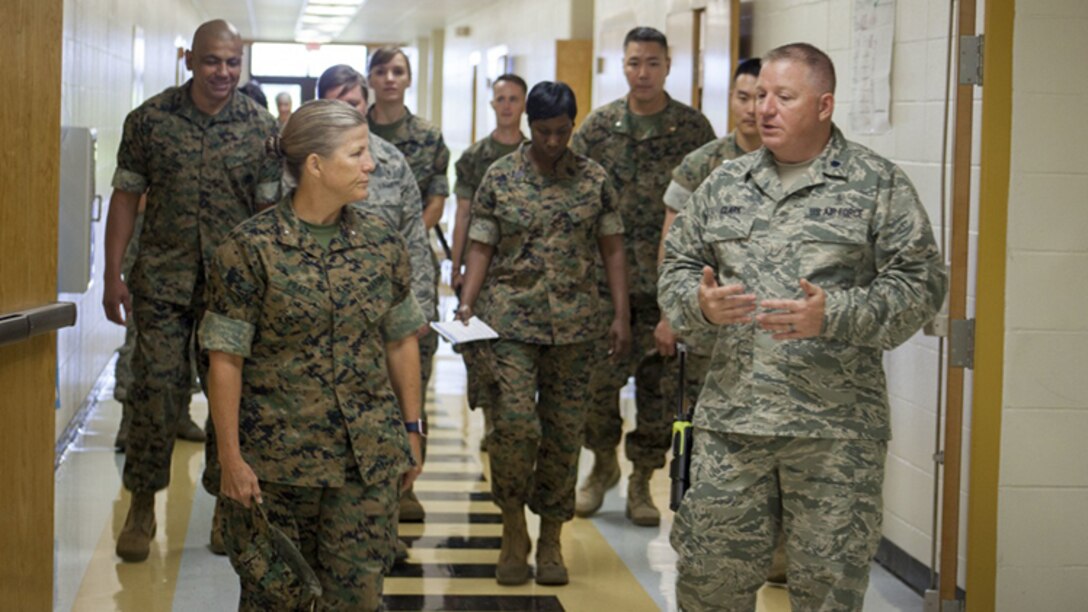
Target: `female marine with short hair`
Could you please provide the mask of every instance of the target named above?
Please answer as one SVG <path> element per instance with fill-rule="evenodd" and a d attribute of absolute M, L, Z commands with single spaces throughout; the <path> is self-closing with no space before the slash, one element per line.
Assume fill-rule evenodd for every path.
<path fill-rule="evenodd" d="M 492 412 L 493 432 L 489 446 L 493 497 L 502 510 L 503 537 L 495 576 L 500 584 L 514 585 L 526 582 L 531 574 L 527 559 L 531 544 L 526 530 L 525 505 L 541 517 L 535 581 L 544 585 L 566 585 L 569 576 L 561 555 L 560 534 L 562 524 L 574 517 L 577 463 L 583 435 L 590 367 L 595 347 L 607 334 L 612 355 L 626 354 L 631 340 L 622 223 L 605 170 L 595 162 L 567 149 L 577 108 L 573 92 L 563 83 L 541 82 L 529 92 L 526 107 L 532 141 L 490 165 L 475 195 L 469 232 L 470 243 L 458 319 L 468 321 L 474 311 L 501 335 L 490 347 L 493 375 L 498 384 L 498 406 Z M 598 316 L 599 260 L 603 262 L 614 305 L 614 318 L 610 325 Z"/>
<path fill-rule="evenodd" d="M 400 488 L 410 485 L 421 470 L 417 331 L 424 319 L 410 291 L 410 268 L 405 245 L 391 226 L 346 204 L 366 198 L 373 163 L 368 148 L 368 126 L 362 114 L 337 100 L 310 101 L 293 113 L 274 148 L 299 186 L 273 208 L 240 224 L 217 250 L 210 276 L 210 302 L 200 331 L 203 344 L 210 352 L 210 401 L 222 469 L 221 496 L 236 503 L 225 503 L 226 544 L 241 581 L 241 610 L 287 609 L 246 552 L 253 519 L 252 502 L 261 504 L 271 524 L 287 533 L 317 575 L 324 590 L 318 609 L 376 610 L 380 607 L 383 572 L 393 563 L 394 520 Z"/>
<path fill-rule="evenodd" d="M 407 56 L 402 49 L 395 47 L 384 47 L 375 51 L 370 57 L 367 71 L 368 83 L 375 93 L 375 100 L 367 115 L 371 131 L 395 146 L 405 157 L 416 179 L 422 199 L 421 205 L 425 232 L 435 228 L 442 216 L 446 199 L 450 193 L 447 172 L 449 161 L 449 152 L 438 127 L 409 111 L 405 104 L 406 91 L 412 84 L 412 70 Z M 420 329 L 419 343 L 421 356 L 422 396 L 424 401 L 438 343 L 437 334 L 428 328 Z M 405 522 L 421 522 L 426 512 L 412 490 L 408 489 L 401 499 L 399 518 Z M 439 275 L 438 260 L 432 254 L 436 295 Z M 437 308 L 423 314 L 431 320 L 437 320 Z"/>

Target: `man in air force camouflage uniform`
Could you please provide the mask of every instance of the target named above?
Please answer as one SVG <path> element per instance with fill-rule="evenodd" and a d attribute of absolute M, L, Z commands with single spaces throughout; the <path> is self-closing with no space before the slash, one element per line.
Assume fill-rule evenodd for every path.
<path fill-rule="evenodd" d="M 276 131 L 274 118 L 246 96 L 235 93 L 242 61 L 242 41 L 232 25 L 218 20 L 201 25 L 185 58 L 194 78 L 181 87 L 168 89 L 128 114 L 119 151 L 107 226 L 104 307 L 109 320 L 123 324 L 121 308 L 136 321 L 138 341 L 132 358 L 134 382 L 129 394 L 133 412 L 127 443 L 123 480 L 133 502 L 117 542 L 117 554 L 127 561 L 145 560 L 155 530 L 154 493 L 167 486 L 178 415 L 188 401 L 190 373 L 189 339 L 204 310 L 205 273 L 214 249 L 232 228 L 278 196 L 280 165 L 265 156 L 264 140 Z M 147 191 L 147 205 L 139 250 L 130 278 L 122 280 L 120 272 L 123 253 L 131 235 L 140 195 Z M 204 371 L 206 358 L 197 359 Z"/>
<path fill-rule="evenodd" d="M 663 230 L 663 240 L 677 215 L 686 208 L 693 192 L 722 164 L 760 148 L 762 144 L 756 119 L 756 85 L 760 67 L 760 58 L 752 58 L 740 63 L 734 73 L 733 85 L 730 95 L 730 110 L 736 126 L 734 131 L 722 138 L 706 144 L 686 156 L 672 174 L 672 180 L 665 193 L 666 214 Z M 714 341 L 713 336 L 701 338 L 689 335 L 683 339 L 688 349 L 685 371 L 685 397 L 688 402 L 695 403 L 700 393 L 709 367 Z M 781 586 L 786 580 L 785 538 L 780 528 L 781 516 L 780 504 L 776 500 L 772 503 L 776 519 L 776 530 L 779 534 L 772 565 L 768 573 L 768 582 Z M 654 333 L 659 353 L 669 356 L 674 354 L 676 337 L 667 321 L 663 318 Z M 674 402 L 679 392 L 677 385 L 678 377 L 664 376 L 662 380 L 662 394 L 667 402 Z"/>
<path fill-rule="evenodd" d="M 881 490 L 890 425 L 882 353 L 909 339 L 940 308 L 947 278 L 925 210 L 907 176 L 891 162 L 845 139 L 832 123 L 834 71 L 830 58 L 810 45 L 794 43 L 765 55 L 758 83 L 758 119 L 765 149 L 722 166 L 698 189 L 668 235 L 660 286 L 661 307 L 680 334 L 717 333 L 711 366 L 695 414 L 692 484 L 677 515 L 671 540 L 679 555 L 678 601 L 682 610 L 753 610 L 774 549 L 774 517 L 769 507 L 780 489 L 788 561 L 791 604 L 795 610 L 861 610 L 871 562 L 881 535 Z"/>
<path fill-rule="evenodd" d="M 624 223 L 634 344 L 630 360 L 618 365 L 610 363 L 603 349 L 599 352 L 590 387 L 591 405 L 587 418 L 585 446 L 595 452 L 593 471 L 578 492 L 577 511 L 580 516 L 591 516 L 600 507 L 605 492 L 619 481 L 619 468 L 616 453 L 622 434 L 622 420 L 619 410 L 619 391 L 633 373 L 636 380 L 637 428 L 626 436 L 625 453 L 635 466 L 628 486 L 627 515 L 636 525 L 655 526 L 661 517 L 649 494 L 649 482 L 654 470 L 664 466 L 670 442 L 673 405 L 662 398 L 660 385 L 667 368 L 663 356 L 655 350 L 654 330 L 661 319 L 657 304 L 657 263 L 665 210 L 663 198 L 671 172 L 685 155 L 714 138 L 713 128 L 701 113 L 670 98 L 663 88 L 669 68 L 668 47 L 664 35 L 651 28 L 635 28 L 626 36 L 624 70 L 630 89 L 628 95 L 593 111 L 576 133 L 571 148 L 577 153 L 592 158 L 605 168 L 618 194 L 618 208 Z M 600 316 L 605 316 L 612 309 L 604 290 Z"/>
<path fill-rule="evenodd" d="M 526 139 L 521 131 L 521 120 L 525 107 L 525 100 L 528 89 L 523 79 L 513 74 L 504 74 L 497 77 L 492 88 L 493 97 L 490 103 L 495 112 L 497 127 L 492 133 L 468 147 L 455 164 L 457 179 L 454 191 L 457 199 L 457 207 L 451 256 L 452 269 L 451 288 L 458 293 L 462 284 L 462 267 L 471 216 L 471 203 L 487 169 L 498 159 L 517 150 Z M 470 408 L 481 408 L 484 416 L 485 436 L 481 442 L 481 448 L 485 450 L 491 428 L 489 411 L 497 402 L 494 396 L 497 391 L 494 382 L 487 374 L 487 368 L 479 346 L 469 343 L 461 351 L 467 372 L 467 396 Z"/>

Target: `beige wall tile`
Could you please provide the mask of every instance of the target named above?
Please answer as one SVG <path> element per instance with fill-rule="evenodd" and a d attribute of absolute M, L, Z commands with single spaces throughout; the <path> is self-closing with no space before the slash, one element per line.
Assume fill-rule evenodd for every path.
<path fill-rule="evenodd" d="M 1075 174 L 1037 174 L 1019 173 L 1010 185 L 1010 193 L 1008 247 L 1010 251 L 1034 250 L 1039 251 L 1067 251 L 1088 252 L 1088 186 L 1088 175 L 1083 170 Z"/>
<path fill-rule="evenodd" d="M 1038 568 L 1006 567 L 999 568 L 997 573 L 996 612 L 1051 611 L 1070 611 L 1083 609 L 1084 603 L 1088 598 L 1088 566 L 1062 568 L 1042 567 Z"/>
<path fill-rule="evenodd" d="M 1084 96 L 1078 95 L 1041 94 L 1021 90 L 1014 84 L 1013 106 L 1015 110 L 1013 120 L 1013 142 L 1011 170 L 1014 178 L 1023 173 L 1036 173 L 1081 174 L 1085 172 L 1084 160 L 1088 158 L 1088 122 L 1077 119 L 1083 114 Z M 1078 78 L 1073 73 L 1066 78 Z"/>
<path fill-rule="evenodd" d="M 1021 91 L 1037 93 L 1078 94 L 1082 95 L 1088 93 L 1088 81 L 1078 78 L 1065 78 L 1060 67 L 1072 62 L 1083 61 L 1088 55 L 1088 36 L 1083 35 L 1088 31 L 1088 13 L 1078 17 L 1070 16 L 1025 16 L 1017 22 L 1014 38 L 1014 69 L 1016 76 L 1016 88 Z"/>
<path fill-rule="evenodd" d="M 999 490 L 998 535 L 998 563 L 1000 569 L 1016 567 L 1059 568 L 1073 566 L 1085 567 L 1085 557 L 1088 552 L 1088 529 L 1085 529 L 1084 509 L 1088 507 L 1088 488 L 1003 487 Z"/>
<path fill-rule="evenodd" d="M 1005 408 L 1085 408 L 1088 404 L 1088 397 L 1085 393 L 1084 365 L 1088 360 L 1088 334 L 1022 331 L 1013 331 L 1014 326 L 1010 323 L 1006 338 L 1005 365 Z M 1009 282 L 1009 288 L 1017 287 L 1015 282 Z"/>
<path fill-rule="evenodd" d="M 1086 307 L 1088 303 L 1088 251 L 1081 253 L 1011 252 L 1008 257 L 1007 268 L 1008 279 L 1015 279 L 1015 291 L 1010 291 L 1007 300 L 1006 318 L 1009 329 L 1088 332 L 1088 319 Z"/>
<path fill-rule="evenodd" d="M 1088 487 L 1088 453 L 1084 452 L 1085 442 L 1088 438 L 1088 409 L 1075 410 L 1011 409 L 1004 412 L 1002 428 L 1005 433 L 1002 438 L 1000 482 L 1002 486 L 1075 487 Z"/>

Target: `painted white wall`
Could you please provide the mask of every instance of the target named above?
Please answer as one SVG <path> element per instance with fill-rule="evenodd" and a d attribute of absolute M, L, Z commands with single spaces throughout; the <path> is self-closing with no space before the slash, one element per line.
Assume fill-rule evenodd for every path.
<path fill-rule="evenodd" d="M 471 144 L 472 88 L 472 57 L 478 54 L 480 61 L 477 112 L 477 139 L 486 136 L 494 125 L 493 113 L 489 105 L 490 95 L 484 84 L 488 71 L 486 65 L 488 50 L 505 45 L 513 62 L 513 71 L 526 80 L 530 88 L 537 82 L 555 79 L 556 63 L 556 40 L 571 38 L 572 3 L 579 0 L 542 1 L 538 0 L 511 0 L 497 2 L 446 27 L 443 77 L 444 81 L 443 132 L 447 143 L 455 154 L 450 162 L 455 161 L 460 151 Z M 456 29 L 466 25 L 471 31 L 470 36 L 457 36 Z M 528 134 L 527 127 L 522 130 Z"/>
<path fill-rule="evenodd" d="M 939 206 L 940 186 L 941 125 L 943 109 L 945 50 L 948 25 L 948 4 L 946 0 L 898 0 L 892 80 L 891 131 L 879 136 L 861 136 L 851 133 L 848 120 L 851 104 L 852 0 L 754 0 L 753 5 L 753 54 L 759 55 L 780 44 L 807 41 L 827 51 L 836 64 L 838 83 L 835 118 L 848 137 L 897 162 L 913 180 L 938 232 L 942 229 Z M 933 476 L 931 460 L 936 422 L 935 408 L 938 391 L 938 343 L 920 335 L 886 356 L 894 438 L 890 444 L 885 487 L 885 537 L 928 566 L 930 555 Z M 666 17 L 670 12 L 689 9 L 706 3 L 693 0 L 596 0 L 597 56 L 610 52 L 600 47 L 601 33 L 611 24 L 648 25 L 664 30 Z M 965 574 L 966 513 L 962 514 L 959 577 L 962 586 Z M 609 75 L 599 76 L 594 91 L 622 90 L 624 85 L 605 82 Z M 969 310 L 974 311 L 975 265 L 973 260 L 969 275 Z M 961 506 L 966 509 L 966 476 L 961 491 Z M 972 254 L 977 230 L 972 213 Z M 597 99 L 598 105 L 617 96 L 607 94 Z M 964 440 L 969 439 L 969 429 L 964 432 Z M 970 377 L 967 383 L 969 404 Z"/>
<path fill-rule="evenodd" d="M 1088 325 L 1084 305 L 1088 299 L 1088 216 L 1084 193 L 1088 193 L 1088 125 L 1081 118 L 1088 96 L 1088 37 L 1088 4 L 1066 0 L 1035 0 L 1016 2 L 1013 51 L 1013 109 L 1008 222 L 1005 362 L 1000 479 L 999 483 L 996 602 L 998 611 L 1083 609 L 1088 592 L 1088 455 L 1083 448 L 1088 436 L 1088 395 L 1084 381 L 1084 365 L 1088 360 Z"/>
<path fill-rule="evenodd" d="M 146 46 L 143 85 L 144 97 L 149 97 L 174 84 L 176 48 L 175 39 L 180 36 L 187 46 L 200 19 L 189 0 L 167 0 L 148 4 L 139 0 L 65 0 L 63 22 L 62 95 L 62 126 L 96 127 L 98 137 L 96 175 L 96 191 L 107 202 L 125 115 L 132 107 L 133 71 L 133 28 L 138 25 L 143 29 Z M 108 208 L 104 205 L 102 222 L 93 225 L 95 253 L 92 287 L 84 294 L 62 294 L 60 299 L 77 302 L 78 325 L 58 331 L 58 367 L 59 407 L 56 416 L 56 433 L 58 438 L 91 389 L 115 350 L 123 341 L 124 329 L 106 321 L 101 307 L 105 218 Z"/>

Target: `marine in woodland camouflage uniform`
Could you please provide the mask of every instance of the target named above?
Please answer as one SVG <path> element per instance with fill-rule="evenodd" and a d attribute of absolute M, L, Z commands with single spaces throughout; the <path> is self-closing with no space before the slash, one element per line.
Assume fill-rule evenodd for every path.
<path fill-rule="evenodd" d="M 592 358 L 598 340 L 606 336 L 610 319 L 600 316 L 597 277 L 599 265 L 598 237 L 622 234 L 625 228 L 615 208 L 616 198 L 603 169 L 593 161 L 568 151 L 557 163 L 555 178 L 544 177 L 531 165 L 527 143 L 515 153 L 496 161 L 487 172 L 473 202 L 469 239 L 496 247 L 474 311 L 501 335 L 492 345 L 494 374 L 499 390 L 498 409 L 492 412 L 494 436 L 489 447 L 494 500 L 503 509 L 526 504 L 541 517 L 565 522 L 573 517 L 575 482 Z"/>
<path fill-rule="evenodd" d="M 617 206 L 624 223 L 632 317 L 633 348 L 628 362 L 620 365 L 610 364 L 599 350 L 590 388 L 591 405 L 586 424 L 585 446 L 592 450 L 612 450 L 619 444 L 622 434 L 622 420 L 619 410 L 619 391 L 632 374 L 636 379 L 637 428 L 626 436 L 625 455 L 639 468 L 650 471 L 664 466 L 669 447 L 672 417 L 671 404 L 662 397 L 660 386 L 663 376 L 668 376 L 664 359 L 656 352 L 653 333 L 660 317 L 657 301 L 657 259 L 665 210 L 663 198 L 672 171 L 687 154 L 715 137 L 712 127 L 701 113 L 670 98 L 665 109 L 656 115 L 641 117 L 630 112 L 625 97 L 592 111 L 575 135 L 571 147 L 575 152 L 595 160 L 605 168 L 617 192 Z M 607 313 L 611 307 L 605 290 L 600 312 Z"/>
<path fill-rule="evenodd" d="M 210 305 L 201 327 L 200 340 L 207 350 L 245 356 L 239 417 L 239 438 L 242 455 L 257 476 L 270 520 L 294 539 L 325 588 L 320 609 L 378 609 L 383 571 L 392 565 L 400 478 L 413 462 L 398 401 L 390 385 L 386 362 L 386 344 L 413 334 L 426 321 L 410 291 L 411 273 L 408 253 L 393 227 L 351 205 L 342 210 L 339 233 L 323 248 L 294 213 L 290 197 L 235 229 L 217 252 L 210 278 Z M 244 523 L 251 511 L 230 500 L 224 504 L 227 550 L 239 550 L 242 544 L 232 539 L 232 526 Z M 275 602 L 263 601 L 258 585 L 242 584 L 242 610 L 275 610 Z"/>
<path fill-rule="evenodd" d="M 454 190 L 456 197 L 472 201 L 488 168 L 497 160 L 517 150 L 521 144 L 510 145 L 499 142 L 490 135 L 474 143 L 467 148 L 455 164 L 455 169 L 457 178 Z M 487 376 L 488 369 L 482 361 L 486 358 L 480 354 L 480 347 L 473 344 L 465 345 L 461 352 L 467 371 L 467 395 L 470 408 L 481 408 L 486 411 L 497 404 L 495 381 Z"/>
<path fill-rule="evenodd" d="M 690 196 L 710 175 L 713 171 L 725 162 L 744 155 L 745 151 L 737 145 L 735 135 L 731 133 L 723 138 L 709 142 L 684 157 L 680 165 L 673 170 L 672 179 L 662 199 L 668 208 L 678 213 L 685 210 L 690 200 Z M 685 366 L 685 397 L 692 403 L 697 399 L 710 364 L 710 357 L 713 346 L 713 337 L 707 338 L 691 337 L 683 339 L 688 349 Z M 674 402 L 679 393 L 678 384 L 679 376 L 664 375 L 662 379 L 661 388 L 666 403 Z"/>
<path fill-rule="evenodd" d="M 695 193 L 669 233 L 659 287 L 661 302 L 670 324 L 682 334 L 717 333 L 711 366 L 696 409 L 692 485 L 677 515 L 670 540 L 680 555 L 677 591 L 684 610 L 753 610 L 756 590 L 763 584 L 775 542 L 769 501 L 781 488 L 789 564 L 789 590 L 794 610 L 861 610 L 870 564 L 881 534 L 883 464 L 890 427 L 882 354 L 908 339 L 939 309 L 945 290 L 945 273 L 926 213 L 905 173 L 865 147 L 848 142 L 833 125 L 827 146 L 789 188 L 783 186 L 773 153 L 765 149 L 720 167 Z M 794 314 L 764 304 L 756 322 L 712 326 L 700 306 L 698 294 L 704 266 L 711 266 L 721 287 L 737 284 L 757 299 L 805 300 L 824 295 L 823 320 L 811 334 L 775 321 Z M 760 80 L 761 91 L 769 63 L 766 58 Z M 815 286 L 801 291 L 798 278 Z"/>
<path fill-rule="evenodd" d="M 371 134 L 369 139 L 370 151 L 375 163 L 375 169 L 370 175 L 370 185 L 367 199 L 352 204 L 367 214 L 374 214 L 397 229 L 404 240 L 409 252 L 412 275 L 412 291 L 423 312 L 435 311 L 437 302 L 435 272 L 433 264 L 433 253 L 427 240 L 418 203 L 420 199 L 418 188 L 410 169 L 399 151 L 389 143 Z M 206 447 L 206 468 L 203 475 L 202 483 L 206 490 L 213 495 L 217 494 L 220 480 L 220 472 L 214 439 Z"/>
<path fill-rule="evenodd" d="M 166 487 L 178 416 L 190 400 L 190 337 L 204 310 L 205 273 L 214 249 L 233 227 L 279 196 L 280 165 L 264 156 L 264 140 L 276 131 L 274 118 L 246 96 L 234 93 L 220 113 L 210 116 L 197 109 L 190 96 L 191 81 L 180 87 L 167 89 L 131 112 L 126 119 L 112 187 L 128 193 L 147 193 L 147 206 L 136 259 L 127 284 L 131 293 L 138 338 L 132 359 L 133 383 L 129 394 L 133 412 L 126 449 L 124 484 L 130 491 L 153 492 Z M 206 377 L 207 360 L 198 355 L 201 380 Z"/>

